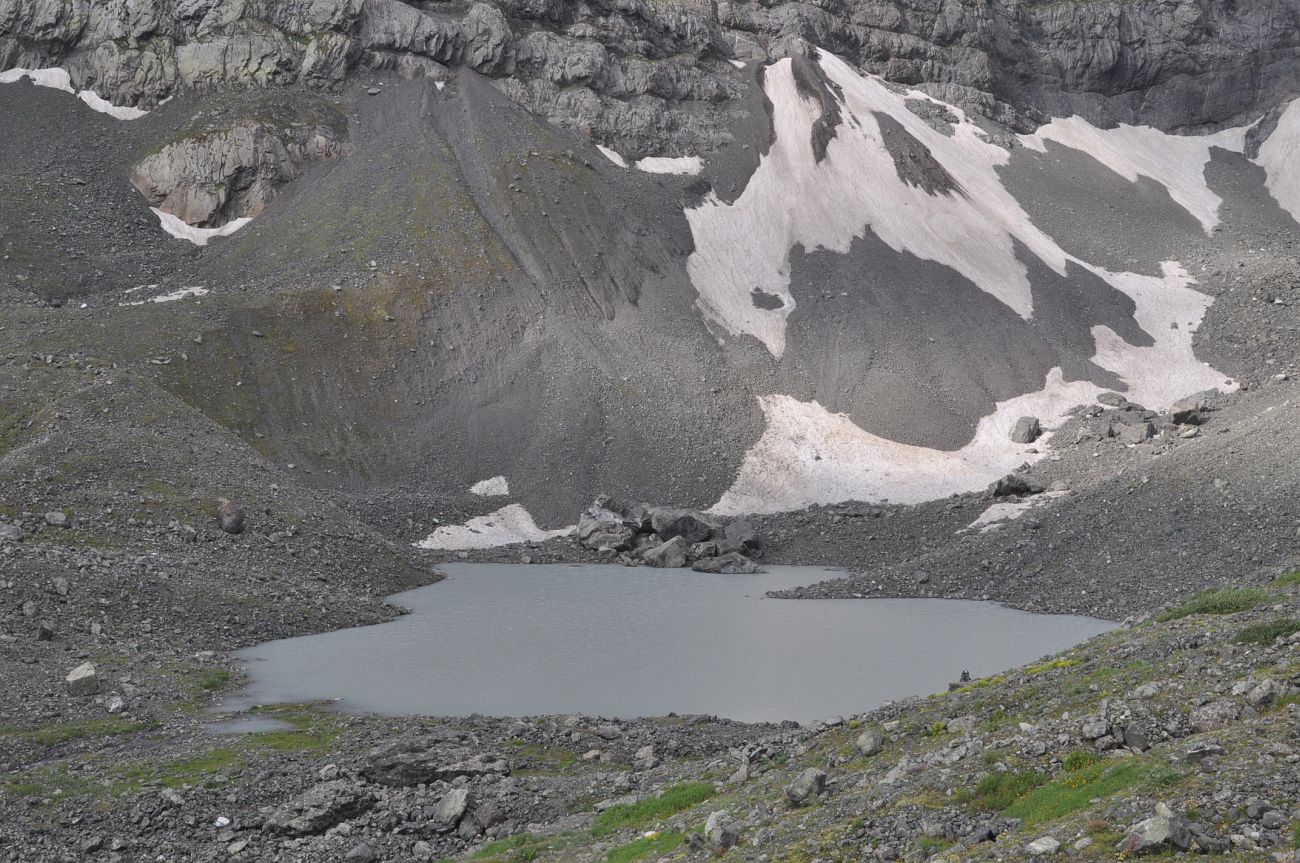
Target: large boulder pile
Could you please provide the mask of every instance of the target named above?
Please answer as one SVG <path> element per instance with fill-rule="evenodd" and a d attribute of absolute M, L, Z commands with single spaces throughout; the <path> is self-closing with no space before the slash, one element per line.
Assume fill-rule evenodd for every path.
<path fill-rule="evenodd" d="M 753 558 L 761 556 L 762 541 L 752 523 L 743 518 L 726 522 L 702 511 L 651 506 L 643 503 L 624 503 L 602 495 L 582 513 L 573 537 L 582 547 L 629 565 L 646 565 L 663 568 L 679 568 L 689 566 L 696 571 L 712 573 L 752 573 L 760 571 Z"/>

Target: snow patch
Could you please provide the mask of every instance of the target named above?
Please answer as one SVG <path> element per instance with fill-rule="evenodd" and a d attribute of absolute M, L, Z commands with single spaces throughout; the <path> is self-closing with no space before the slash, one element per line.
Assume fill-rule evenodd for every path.
<path fill-rule="evenodd" d="M 183 288 L 164 294 L 152 297 L 146 300 L 133 301 L 119 304 L 125 306 L 139 306 L 148 303 L 162 303 L 178 301 L 190 297 L 203 297 L 211 292 L 207 289 L 197 286 Z M 128 294 L 140 290 L 142 286 L 126 290 Z M 158 285 L 151 285 L 151 289 Z"/>
<path fill-rule="evenodd" d="M 135 120 L 147 115 L 148 111 L 134 107 L 126 106 L 117 106 L 106 100 L 93 91 L 85 90 L 77 94 L 82 101 L 94 110 L 111 116 L 120 120 Z"/>
<path fill-rule="evenodd" d="M 768 425 L 758 443 L 747 453 L 736 480 L 711 511 L 724 515 L 795 510 L 813 503 L 823 504 L 849 500 L 911 504 L 979 490 L 1025 463 L 1043 459 L 1046 450 L 1038 445 L 1034 452 L 1009 440 L 1011 431 L 1020 416 L 1037 416 L 1049 432 L 1039 441 L 1046 442 L 1072 407 L 1092 402 L 1104 390 L 1088 381 L 1065 382 L 1059 367 L 1048 374 L 1043 389 L 998 403 L 993 413 L 981 419 L 971 443 L 953 452 L 897 443 L 864 431 L 844 415 L 831 413 L 815 401 L 803 402 L 786 395 L 769 395 L 758 399 Z M 1082 264 L 1135 301 L 1135 321 L 1153 338 L 1153 346 L 1131 346 L 1109 328 L 1098 326 L 1091 331 L 1097 346 L 1092 361 L 1120 377 L 1131 400 L 1160 411 L 1189 394 L 1215 388 L 1229 392 L 1237 386 L 1194 356 L 1191 339 L 1212 299 L 1192 288 L 1193 280 L 1177 262 L 1165 262 L 1162 277 L 1110 272 L 1098 267 Z"/>
<path fill-rule="evenodd" d="M 612 149 L 601 145 L 596 145 L 598 150 L 617 166 L 621 168 L 629 168 L 628 163 L 621 155 Z"/>
<path fill-rule="evenodd" d="M 1135 321 L 1154 341 L 1148 348 L 1129 344 L 1107 327 L 1094 327 L 1095 363 L 1123 380 L 1128 398 L 1158 410 L 1198 390 L 1234 388 L 1221 374 L 1195 358 L 1191 339 L 1212 299 L 1192 288 L 1193 281 L 1178 262 L 1165 262 L 1161 276 L 1112 272 L 1074 257 L 1035 226 L 996 174 L 1010 157 L 957 109 L 951 137 L 933 129 L 904 105 L 908 98 L 929 98 L 918 92 L 897 94 L 824 51 L 819 61 L 840 102 L 841 122 L 819 163 L 809 142 L 822 106 L 800 96 L 788 59 L 769 66 L 763 84 L 773 106 L 774 142 L 740 197 L 730 206 L 713 197 L 686 213 L 697 246 L 687 264 L 703 315 L 735 335 L 752 334 L 780 359 L 785 345 L 785 320 L 796 305 L 789 291 L 789 254 L 794 245 L 842 253 L 868 229 L 892 248 L 949 266 L 1026 319 L 1034 313 L 1027 270 L 1015 254 L 1017 241 L 1062 277 L 1070 264 L 1086 269 L 1135 301 Z M 1037 416 L 1047 429 L 1058 428 L 1070 408 L 1093 401 L 1102 389 L 1087 381 L 1065 381 L 1059 368 L 1048 373 L 1042 389 L 1000 402 L 978 425 L 970 444 L 952 452 L 902 444 L 873 435 L 815 402 L 776 393 L 758 398 L 767 423 L 763 436 L 747 454 L 735 482 L 711 510 L 720 514 L 783 511 L 851 499 L 911 504 L 981 489 L 1024 463 L 1044 457 L 1010 441 L 1010 429 L 1021 416 Z M 1212 147 L 1243 150 L 1245 128 L 1190 139 L 1129 126 L 1105 133 L 1074 120 L 1050 125 L 1025 143 L 1040 148 L 1051 138 L 1082 148 L 1128 177 L 1151 176 L 1208 228 L 1217 223 L 1219 200 L 1207 188 L 1202 175 Z M 928 152 L 934 194 L 900 177 L 876 116 L 887 115 Z M 755 289 L 780 297 L 782 307 L 757 309 L 750 296 Z"/>
<path fill-rule="evenodd" d="M 687 262 L 702 314 L 735 335 L 752 334 L 778 359 L 784 352 L 786 320 L 796 306 L 789 290 L 789 253 L 797 243 L 810 252 L 821 249 L 843 253 L 869 229 L 891 248 L 949 266 L 1026 319 L 1032 316 L 1032 293 L 1025 265 L 1017 259 L 1015 240 L 1063 276 L 1068 256 L 1036 226 L 1001 182 L 994 168 L 1008 161 L 1009 152 L 987 141 L 982 131 L 959 110 L 949 107 L 958 118 L 950 137 L 934 129 L 906 107 L 905 100 L 924 96 L 918 92 L 897 94 L 825 51 L 818 53 L 822 70 L 838 90 L 842 120 L 819 162 L 811 145 L 813 125 L 821 116 L 821 107 L 800 94 L 789 59 L 768 66 L 763 85 L 773 107 L 774 141 L 741 196 L 731 205 L 713 195 L 686 214 L 697 247 Z M 875 115 L 885 113 L 926 149 L 952 180 L 954 188 L 934 194 L 901 178 Z M 751 299 L 755 289 L 780 297 L 781 308 L 756 308 Z"/>
<path fill-rule="evenodd" d="M 1263 142 L 1254 161 L 1266 170 L 1266 186 L 1272 196 L 1296 221 L 1300 223 L 1300 98 L 1291 102 L 1279 118 L 1273 133 Z"/>
<path fill-rule="evenodd" d="M 643 158 L 636 162 L 636 168 L 644 172 L 657 174 L 698 175 L 703 169 L 703 160 L 697 156 L 689 156 L 687 157 L 649 157 Z"/>
<path fill-rule="evenodd" d="M 509 495 L 509 486 L 506 477 L 500 475 L 477 482 L 470 489 L 470 493 L 480 496 L 504 496 Z"/>
<path fill-rule="evenodd" d="M 1226 392 L 1237 389 L 1237 384 L 1227 382 L 1226 376 L 1196 358 L 1193 348 L 1193 336 L 1213 298 L 1192 289 L 1193 280 L 1182 265 L 1173 260 L 1162 263 L 1163 275 L 1158 277 L 1127 273 L 1113 273 L 1091 265 L 1083 264 L 1135 302 L 1135 322 L 1155 340 L 1151 347 L 1132 346 L 1107 327 L 1097 326 L 1091 330 L 1097 350 L 1092 360 L 1095 364 L 1118 375 L 1126 385 L 1125 397 L 1149 408 L 1163 410 L 1179 399 L 1214 387 Z"/>
<path fill-rule="evenodd" d="M 72 85 L 69 73 L 64 69 L 55 67 L 39 69 L 14 68 L 0 73 L 0 84 L 15 83 L 25 78 L 38 86 L 52 88 L 76 95 L 92 110 L 110 115 L 119 120 L 133 120 L 145 116 L 149 111 L 129 106 L 117 106 L 90 90 L 77 91 Z"/>
<path fill-rule="evenodd" d="M 1087 154 L 1131 183 L 1144 176 L 1164 186 L 1173 200 L 1199 220 L 1207 235 L 1218 225 L 1221 199 L 1211 191 L 1204 177 L 1204 170 L 1211 157 L 1211 149 L 1216 147 L 1239 153 L 1244 150 L 1247 127 L 1239 127 L 1204 136 L 1171 135 L 1153 127 L 1120 125 L 1112 129 L 1099 129 L 1078 115 L 1063 119 L 1055 119 L 1031 135 L 1020 136 L 1020 141 L 1029 149 L 1046 152 L 1046 141 L 1052 141 Z"/>
<path fill-rule="evenodd" d="M 727 61 L 737 69 L 742 69 L 746 68 L 747 62 L 736 59 L 730 59 Z"/>
<path fill-rule="evenodd" d="M 490 514 L 471 519 L 463 525 L 439 527 L 424 540 L 416 544 L 418 548 L 444 550 L 461 550 L 489 548 L 532 541 L 543 541 L 571 533 L 575 528 L 571 526 L 555 530 L 545 530 L 537 526 L 529 512 L 520 504 L 510 504 Z"/>
<path fill-rule="evenodd" d="M 75 94 L 76 90 L 72 87 L 69 73 L 64 69 L 58 68 L 28 69 L 24 68 L 15 68 L 0 72 L 0 84 L 15 83 L 25 78 L 30 80 L 34 85 L 56 89 L 69 93 Z"/>
<path fill-rule="evenodd" d="M 1069 495 L 1069 491 L 1050 491 L 1016 502 L 1005 502 L 992 504 L 974 521 L 958 534 L 978 528 L 981 533 L 986 533 L 1006 522 L 1017 519 L 1031 510 L 1042 506 L 1056 498 Z"/>
<path fill-rule="evenodd" d="M 233 220 L 218 228 L 203 228 L 190 225 L 173 214 L 151 207 L 151 211 L 157 216 L 164 231 L 173 237 L 186 240 L 198 246 L 205 246 L 212 238 L 230 236 L 251 221 L 251 217 L 243 217 Z"/>
<path fill-rule="evenodd" d="M 998 403 L 994 412 L 980 420 L 973 441 L 957 451 L 946 451 L 900 443 L 864 431 L 845 415 L 831 412 L 815 401 L 802 402 L 788 395 L 771 395 L 758 398 L 768 424 L 763 435 L 745 456 L 736 481 L 710 511 L 720 515 L 790 511 L 810 505 L 852 500 L 912 504 L 981 489 L 1025 463 L 1043 458 L 1041 443 L 1038 454 L 1010 441 L 1010 431 L 1021 416 L 1035 416 L 1044 420 L 1045 442 L 1069 408 L 1094 400 L 1104 390 L 1087 381 L 1065 382 L 1059 367 L 1048 373 L 1043 389 Z"/>

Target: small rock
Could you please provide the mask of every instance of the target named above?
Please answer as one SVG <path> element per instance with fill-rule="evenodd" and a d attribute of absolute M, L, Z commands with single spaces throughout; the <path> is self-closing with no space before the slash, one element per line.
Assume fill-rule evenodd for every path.
<path fill-rule="evenodd" d="M 376 854 L 369 844 L 363 842 L 354 846 L 345 854 L 344 859 L 345 863 L 373 863 L 377 858 Z"/>
<path fill-rule="evenodd" d="M 705 826 L 704 835 L 712 846 L 719 850 L 726 850 L 735 846 L 738 842 L 740 833 L 739 826 L 729 813 L 725 811 L 715 811 L 708 816 Z"/>
<path fill-rule="evenodd" d="M 1198 405 L 1195 401 L 1183 400 L 1176 403 L 1169 408 L 1169 419 L 1176 425 L 1201 425 L 1202 417 Z"/>
<path fill-rule="evenodd" d="M 783 789 L 788 800 L 795 806 L 803 806 L 812 803 L 822 792 L 825 788 L 827 774 L 823 770 L 816 768 L 808 768 L 799 774 L 794 780 Z"/>
<path fill-rule="evenodd" d="M 1240 717 L 1241 709 L 1237 703 L 1225 700 L 1220 700 L 1196 708 L 1191 712 L 1190 723 L 1192 730 L 1198 733 L 1223 727 L 1234 722 Z"/>
<path fill-rule="evenodd" d="M 1187 851 L 1192 847 L 1193 837 L 1186 823 L 1176 816 L 1159 814 L 1142 822 L 1131 828 L 1128 834 L 1116 847 L 1120 852 L 1135 855 L 1143 855 L 1161 853 L 1167 851 Z"/>
<path fill-rule="evenodd" d="M 1039 856 L 1053 854 L 1059 850 L 1061 843 L 1053 837 L 1048 836 L 1037 839 L 1029 843 L 1026 847 L 1027 852 L 1034 856 Z"/>
<path fill-rule="evenodd" d="M 126 703 L 124 699 L 121 695 L 115 693 L 109 697 L 105 705 L 107 712 L 112 715 L 120 714 L 126 710 Z"/>
<path fill-rule="evenodd" d="M 465 788 L 452 788 L 439 801 L 433 812 L 432 819 L 437 826 L 447 829 L 454 827 L 465 813 L 468 807 L 469 790 Z"/>
<path fill-rule="evenodd" d="M 68 692 L 74 696 L 93 696 L 99 692 L 99 685 L 95 667 L 91 662 L 86 662 L 70 671 L 66 678 Z"/>
<path fill-rule="evenodd" d="M 46 525 L 52 527 L 58 527 L 63 528 L 68 526 L 68 518 L 66 514 L 60 511 L 51 511 L 44 514 L 43 518 Z"/>
<path fill-rule="evenodd" d="M 884 733 L 876 729 L 868 729 L 857 737 L 856 746 L 858 753 L 864 757 L 871 757 L 882 751 L 885 741 Z"/>
<path fill-rule="evenodd" d="M 1014 443 L 1027 444 L 1034 443 L 1042 434 L 1042 429 L 1040 421 L 1036 417 L 1026 416 L 1017 420 L 1010 434 L 1010 438 Z"/>
<path fill-rule="evenodd" d="M 660 545 L 645 552 L 643 558 L 648 565 L 660 568 L 677 568 L 684 567 L 686 563 L 686 554 L 689 547 L 688 541 L 681 536 L 676 536 Z"/>
<path fill-rule="evenodd" d="M 242 533 L 244 529 L 245 517 L 243 510 L 233 502 L 221 497 L 218 501 L 219 506 L 218 519 L 221 530 L 228 534 L 236 535 Z"/>
<path fill-rule="evenodd" d="M 1222 755 L 1225 751 L 1221 745 L 1215 740 L 1205 740 L 1193 744 L 1186 752 L 1184 756 L 1184 760 L 1189 763 L 1197 763 L 1211 757 Z"/>
<path fill-rule="evenodd" d="M 694 562 L 691 567 L 693 571 L 714 574 L 753 574 L 760 571 L 758 566 L 752 560 L 737 552 L 729 552 L 715 557 L 702 558 Z"/>
<path fill-rule="evenodd" d="M 15 543 L 20 542 L 24 539 L 25 535 L 23 530 L 15 525 L 7 524 L 0 524 L 0 541 L 12 542 Z"/>

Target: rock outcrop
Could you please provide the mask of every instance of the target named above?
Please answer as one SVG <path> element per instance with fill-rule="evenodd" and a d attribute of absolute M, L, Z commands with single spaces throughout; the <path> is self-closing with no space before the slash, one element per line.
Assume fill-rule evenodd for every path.
<path fill-rule="evenodd" d="M 1293 53 L 1300 42 L 1300 1 L 1288 0 L 1262 6 L 1208 5 L 1191 0 L 1134 2 L 1121 7 L 1037 2 L 999 7 L 970 1 L 921 6 L 904 0 L 833 0 L 829 2 L 725 3 L 588 0 L 572 3 L 507 0 L 474 3 L 458 17 L 395 0 L 148 0 L 132 3 L 95 3 L 88 0 L 0 1 L 0 68 L 64 66 L 78 88 L 93 89 L 117 103 L 149 108 L 178 91 L 289 85 L 336 87 L 354 70 L 381 70 L 446 79 L 451 67 L 462 66 L 496 78 L 503 92 L 535 112 L 640 154 L 700 151 L 725 144 L 750 73 L 730 65 L 800 54 L 813 44 L 841 54 L 865 69 L 1024 130 L 1051 115 L 1081 114 L 1095 122 L 1147 123 L 1165 128 L 1198 127 L 1254 118 L 1300 85 Z"/>
<path fill-rule="evenodd" d="M 762 550 L 762 540 L 749 520 L 741 518 L 726 523 L 706 513 L 694 510 L 657 507 L 641 503 L 624 503 L 602 495 L 581 514 L 573 537 L 583 548 L 620 559 L 628 565 L 643 564 L 660 568 L 677 568 L 689 566 L 696 572 L 734 574 L 759 572 L 759 567 L 746 555 L 759 556 Z"/>
<path fill-rule="evenodd" d="M 265 209 L 280 187 L 300 177 L 311 163 L 336 158 L 347 151 L 347 124 L 340 112 L 323 100 L 296 94 L 294 99 L 263 98 L 192 127 L 137 163 L 131 173 L 131 183 L 152 205 L 192 225 L 215 228 L 241 217 L 255 217 Z"/>

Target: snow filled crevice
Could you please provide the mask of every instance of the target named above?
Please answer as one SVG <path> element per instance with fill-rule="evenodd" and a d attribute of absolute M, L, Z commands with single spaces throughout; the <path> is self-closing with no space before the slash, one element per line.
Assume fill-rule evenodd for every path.
<path fill-rule="evenodd" d="M 114 105 L 91 90 L 77 90 L 72 86 L 70 75 L 65 69 L 59 68 L 27 69 L 21 67 L 0 72 L 0 84 L 15 83 L 24 79 L 31 81 L 35 85 L 59 90 L 75 95 L 92 110 L 109 115 L 120 120 L 133 120 L 145 116 L 149 111 L 134 107 Z"/>
<path fill-rule="evenodd" d="M 416 544 L 420 548 L 435 550 L 463 550 L 489 548 L 518 543 L 546 540 L 567 535 L 574 530 L 574 525 L 554 530 L 546 530 L 538 526 L 527 509 L 518 504 L 510 504 L 486 515 L 473 518 L 461 525 L 439 527 L 424 540 Z"/>
<path fill-rule="evenodd" d="M 1020 136 L 1020 141 L 1029 149 L 1046 153 L 1046 142 L 1051 141 L 1086 154 L 1132 183 L 1144 176 L 1164 186 L 1172 199 L 1198 220 L 1208 235 L 1218 224 L 1221 200 L 1209 187 L 1204 175 L 1205 166 L 1210 162 L 1212 149 L 1219 148 L 1238 153 L 1243 152 L 1248 127 L 1235 128 L 1204 136 L 1172 135 L 1152 127 L 1120 125 L 1112 129 L 1099 129 L 1081 117 L 1074 116 L 1066 119 L 1055 119 L 1031 135 Z"/>
<path fill-rule="evenodd" d="M 1300 223 L 1300 98 L 1291 102 L 1281 114 L 1274 130 L 1261 145 L 1254 161 L 1266 170 L 1266 187 L 1278 204 Z"/>
<path fill-rule="evenodd" d="M 243 217 L 235 219 L 217 228 L 203 228 L 190 225 L 174 215 L 152 206 L 151 211 L 157 216 L 164 231 L 173 237 L 187 241 L 199 246 L 206 246 L 210 240 L 216 237 L 225 237 L 231 235 L 252 221 L 251 217 Z"/>

